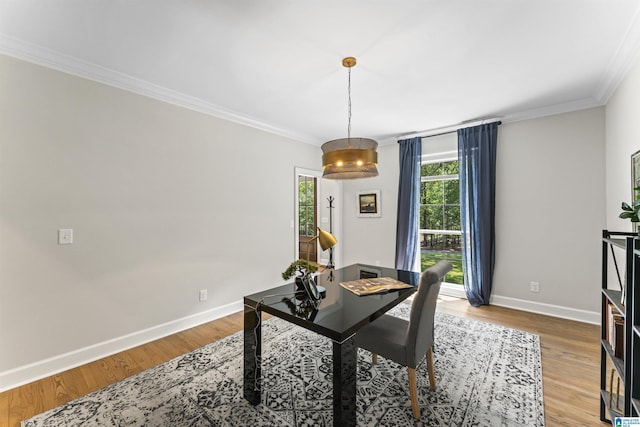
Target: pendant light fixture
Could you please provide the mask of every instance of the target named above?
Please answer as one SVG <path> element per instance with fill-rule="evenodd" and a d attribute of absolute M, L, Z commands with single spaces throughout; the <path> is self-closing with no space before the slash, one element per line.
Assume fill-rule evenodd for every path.
<path fill-rule="evenodd" d="M 323 157 L 323 178 L 334 179 L 352 179 L 370 177 L 378 176 L 377 163 L 377 154 L 376 149 L 378 144 L 375 140 L 367 138 L 351 138 L 351 68 L 356 65 L 356 58 L 352 57 L 347 57 L 342 60 L 342 65 L 348 69 L 348 122 L 347 137 L 326 142 L 322 145 Z"/>

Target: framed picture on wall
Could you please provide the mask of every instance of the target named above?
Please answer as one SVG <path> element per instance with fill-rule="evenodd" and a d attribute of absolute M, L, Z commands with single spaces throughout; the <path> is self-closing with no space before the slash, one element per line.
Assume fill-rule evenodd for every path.
<path fill-rule="evenodd" d="M 631 197 L 631 201 L 634 201 L 640 194 L 640 193 L 635 190 L 636 187 L 640 187 L 640 149 L 631 155 L 631 175 L 632 181 L 631 190 L 632 192 Z M 634 223 L 634 230 L 637 231 L 640 229 L 640 223 Z"/>
<path fill-rule="evenodd" d="M 368 191 L 362 191 L 358 193 L 356 202 L 357 204 L 357 217 L 381 217 L 380 194 L 380 190 L 370 190 Z"/>

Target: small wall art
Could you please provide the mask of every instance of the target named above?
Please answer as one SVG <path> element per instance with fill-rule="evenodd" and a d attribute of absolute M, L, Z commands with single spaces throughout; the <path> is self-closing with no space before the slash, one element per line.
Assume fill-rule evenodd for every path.
<path fill-rule="evenodd" d="M 361 191 L 358 193 L 356 202 L 357 204 L 357 217 L 380 217 L 381 215 L 380 190 L 369 190 L 367 191 Z"/>

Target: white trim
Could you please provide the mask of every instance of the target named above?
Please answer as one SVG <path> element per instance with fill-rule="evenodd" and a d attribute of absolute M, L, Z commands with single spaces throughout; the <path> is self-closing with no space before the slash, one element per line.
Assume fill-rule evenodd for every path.
<path fill-rule="evenodd" d="M 440 294 L 447 296 L 459 298 L 463 299 L 467 299 L 465 291 L 463 285 L 457 284 L 452 283 L 442 282 L 440 290 Z"/>
<path fill-rule="evenodd" d="M 317 146 L 318 141 L 308 135 L 297 134 L 287 130 L 189 95 L 184 94 L 75 57 L 0 33 L 0 53 L 43 66 L 165 102 L 298 141 Z M 416 136 L 425 137 L 454 132 L 458 129 L 501 120 L 504 123 L 533 119 L 605 105 L 612 93 L 634 63 L 640 49 L 640 43 L 634 33 L 638 31 L 633 24 L 629 26 L 628 35 L 620 46 L 602 79 L 595 97 L 590 97 L 575 101 L 537 108 L 506 115 L 501 118 L 494 118 L 464 122 L 454 125 L 380 139 L 379 144 L 384 145 L 392 144 L 398 140 Z"/>
<path fill-rule="evenodd" d="M 421 182 L 432 182 L 450 180 L 459 180 L 459 175 L 457 174 L 452 174 L 450 175 L 430 175 L 426 176 L 426 175 L 421 176 Z"/>
<path fill-rule="evenodd" d="M 589 97 L 574 101 L 520 111 L 505 116 L 502 121 L 504 123 L 516 122 L 541 118 L 549 116 L 572 112 L 603 106 L 604 104 L 593 98 Z"/>
<path fill-rule="evenodd" d="M 457 160 L 458 158 L 458 150 L 454 151 L 445 151 L 434 153 L 421 154 L 421 165 L 442 162 Z"/>
<path fill-rule="evenodd" d="M 242 301 L 238 301 L 229 304 L 140 331 L 93 345 L 67 353 L 0 373 L 0 393 L 8 390 L 105 357 L 167 336 L 237 312 L 243 309 Z M 493 294 L 490 304 L 593 324 L 600 324 L 600 313 L 577 309 L 501 296 Z M 463 286 L 443 282 L 440 294 L 466 299 Z"/>
<path fill-rule="evenodd" d="M 67 370 L 140 345 L 162 338 L 243 310 L 243 301 L 237 301 L 202 312 L 139 331 L 56 356 L 6 371 L 0 373 L 0 392 L 8 390 Z"/>
<path fill-rule="evenodd" d="M 585 323 L 596 324 L 600 324 L 600 313 L 596 312 L 566 307 L 544 303 L 531 301 L 496 295 L 492 295 L 490 299 L 490 304 L 530 312 L 577 321 Z"/>
<path fill-rule="evenodd" d="M 316 186 L 316 203 L 315 210 L 318 217 L 316 219 L 316 226 L 320 228 L 320 220 L 319 216 L 320 210 L 320 188 L 322 175 L 321 171 L 303 168 L 296 166 L 294 168 L 294 212 L 293 216 L 294 220 L 294 225 L 293 229 L 294 235 L 294 254 L 293 259 L 296 260 L 302 257 L 299 252 L 300 241 L 299 240 L 299 182 L 298 180 L 299 176 L 304 176 L 316 178 L 315 184 Z M 321 260 L 318 258 L 321 264 L 323 261 L 328 262 L 328 260 Z M 319 257 L 321 251 L 316 251 Z M 316 249 L 318 248 L 318 244 L 316 240 Z"/>
<path fill-rule="evenodd" d="M 319 142 L 308 135 L 297 134 L 284 129 L 198 98 L 161 86 L 134 77 L 63 53 L 14 38 L 0 33 L 0 53 L 26 61 L 131 92 L 219 118 L 294 140 L 314 145 Z"/>
<path fill-rule="evenodd" d="M 424 229 L 420 229 L 418 230 L 419 234 L 433 234 L 452 235 L 460 235 L 461 237 L 461 230 L 440 230 Z"/>
<path fill-rule="evenodd" d="M 500 121 L 504 123 L 516 122 L 541 118 L 554 115 L 583 110 L 591 108 L 600 107 L 606 104 L 601 100 L 609 97 L 619 82 L 625 75 L 622 69 L 619 76 L 614 76 L 613 80 L 617 79 L 619 81 L 606 82 L 602 84 L 609 86 L 600 90 L 599 99 L 593 97 L 589 97 L 577 100 L 525 110 L 507 114 L 499 118 L 464 122 L 454 125 L 427 130 L 410 134 L 397 136 L 396 139 L 404 139 L 412 137 L 420 137 L 424 138 L 434 136 L 455 132 L 459 129 L 484 124 Z"/>
<path fill-rule="evenodd" d="M 610 98 L 636 61 L 640 53 L 640 26 L 638 22 L 640 14 L 640 9 L 637 9 L 621 43 L 618 47 L 601 78 L 597 89 L 595 93 L 595 97 L 602 105 L 606 105 Z"/>
<path fill-rule="evenodd" d="M 490 299 L 490 304 L 503 307 L 555 317 L 572 320 L 585 323 L 595 324 L 599 325 L 601 320 L 599 312 L 595 312 L 584 310 L 571 308 L 549 304 L 496 295 L 492 295 Z M 464 299 L 467 299 L 465 291 L 462 285 L 447 283 L 443 282 L 441 286 L 440 293 L 442 295 Z"/>

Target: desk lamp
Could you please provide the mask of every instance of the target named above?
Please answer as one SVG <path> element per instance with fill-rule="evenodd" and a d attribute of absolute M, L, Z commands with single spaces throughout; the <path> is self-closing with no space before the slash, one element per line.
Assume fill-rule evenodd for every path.
<path fill-rule="evenodd" d="M 310 246 L 316 239 L 318 242 L 323 251 L 327 250 L 335 246 L 337 242 L 336 238 L 332 234 L 317 227 L 318 234 L 307 242 L 307 262 L 309 262 L 310 254 Z M 303 277 L 303 283 L 306 291 L 310 298 L 317 301 L 317 300 L 321 299 L 321 294 L 326 291 L 323 286 L 318 287 L 315 282 L 312 276 L 308 274 L 306 281 Z"/>

